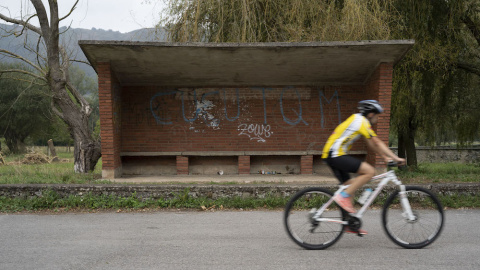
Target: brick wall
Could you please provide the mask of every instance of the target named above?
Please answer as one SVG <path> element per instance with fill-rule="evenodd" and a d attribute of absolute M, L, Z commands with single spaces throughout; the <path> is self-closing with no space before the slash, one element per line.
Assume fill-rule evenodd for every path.
<path fill-rule="evenodd" d="M 102 177 L 107 178 L 113 178 L 121 176 L 121 159 L 120 155 L 121 143 L 121 89 L 117 81 L 113 75 L 109 63 L 99 63 L 97 67 L 99 88 L 99 106 L 101 130 L 102 164 Z"/>
<path fill-rule="evenodd" d="M 391 87 L 392 65 L 387 63 L 380 64 L 365 86 L 329 86 L 325 87 L 293 86 L 223 88 L 208 88 L 138 87 L 128 86 L 120 87 L 113 76 L 108 63 L 98 64 L 103 166 L 104 171 L 110 171 L 121 175 L 121 165 L 120 152 L 166 152 L 211 151 L 321 151 L 328 137 L 336 126 L 357 111 L 356 107 L 359 100 L 366 99 L 378 99 L 386 109 L 386 114 L 379 118 L 379 123 L 374 127 L 381 140 L 388 140 Z M 250 156 L 239 156 L 238 161 L 238 174 L 249 173 Z M 301 158 L 301 173 L 312 174 L 313 155 Z M 177 173 L 188 174 L 188 158 L 180 156 L 177 159 Z M 365 143 L 355 143 L 352 151 L 366 151 Z M 368 160 L 376 165 L 382 165 L 379 157 L 372 157 Z"/>
<path fill-rule="evenodd" d="M 322 150 L 324 143 L 334 128 L 342 121 L 355 112 L 357 103 L 364 95 L 364 87 L 329 87 L 325 88 L 295 87 L 259 88 L 247 87 L 235 89 L 210 88 L 180 89 L 153 87 L 124 87 L 122 91 L 122 100 L 126 101 L 122 105 L 121 152 L 232 151 L 293 151 Z"/>
<path fill-rule="evenodd" d="M 366 97 L 369 99 L 377 99 L 384 109 L 386 111 L 379 116 L 378 122 L 373 127 L 379 139 L 386 143 L 388 143 L 390 127 L 391 100 L 392 90 L 393 63 L 381 63 L 377 68 L 375 72 L 371 77 L 367 85 Z M 375 168 L 382 168 L 386 167 L 384 159 L 370 151 L 367 160 L 370 164 L 375 164 Z"/>

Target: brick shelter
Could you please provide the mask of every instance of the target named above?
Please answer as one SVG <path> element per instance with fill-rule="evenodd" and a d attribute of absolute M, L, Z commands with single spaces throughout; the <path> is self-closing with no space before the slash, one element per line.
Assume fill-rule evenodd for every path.
<path fill-rule="evenodd" d="M 338 124 L 357 111 L 357 102 L 364 99 L 376 99 L 386 108 L 374 128 L 381 140 L 388 141 L 393 67 L 414 44 L 412 40 L 380 41 L 291 43 L 171 43 L 115 41 L 79 41 L 80 46 L 98 74 L 103 168 L 103 178 L 117 178 L 123 175 L 226 174 L 255 174 L 260 172 L 290 174 L 330 174 L 320 157 L 326 139 Z M 364 158 L 368 152 L 364 143 L 358 142 L 350 153 Z M 381 170 L 385 166 L 379 157 L 369 154 L 367 160 Z"/>

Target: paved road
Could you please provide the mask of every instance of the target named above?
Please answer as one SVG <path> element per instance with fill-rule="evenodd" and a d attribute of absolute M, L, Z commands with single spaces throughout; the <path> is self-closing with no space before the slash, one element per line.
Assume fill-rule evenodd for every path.
<path fill-rule="evenodd" d="M 364 228 L 371 233 L 363 239 L 353 235 L 346 235 L 336 244 L 327 250 L 319 251 L 303 250 L 290 241 L 283 228 L 281 211 L 197 212 L 113 213 L 46 215 L 0 215 L 0 269 L 216 269 L 363 269 L 480 269 L 480 210 L 451 210 L 446 212 L 446 226 L 440 238 L 429 247 L 419 250 L 408 250 L 397 247 L 384 234 L 380 226 L 379 211 L 368 212 L 364 219 Z"/>

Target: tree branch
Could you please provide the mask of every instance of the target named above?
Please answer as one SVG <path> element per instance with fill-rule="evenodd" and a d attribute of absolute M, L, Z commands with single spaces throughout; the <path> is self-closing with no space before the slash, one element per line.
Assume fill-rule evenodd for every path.
<path fill-rule="evenodd" d="M 461 61 L 457 63 L 457 67 L 466 71 L 477 75 L 480 76 L 480 68 L 476 66 L 469 63 L 463 62 L 461 62 Z"/>
<path fill-rule="evenodd" d="M 58 5 L 57 0 L 48 0 L 50 9 L 50 29 L 56 33 L 57 31 L 58 33 L 59 25 L 59 20 Z"/>
<path fill-rule="evenodd" d="M 35 16 L 35 15 L 32 16 L 26 21 L 10 18 L 0 13 L 0 19 L 4 20 L 6 22 L 13 23 L 19 25 L 21 25 L 30 30 L 35 32 L 40 35 L 42 35 L 42 33 L 41 29 L 27 22 L 31 19 L 31 18 Z"/>
<path fill-rule="evenodd" d="M 480 45 L 480 31 L 474 21 L 467 15 L 466 15 L 462 17 L 462 20 L 470 31 L 477 42 L 478 45 Z"/>
<path fill-rule="evenodd" d="M 72 62 L 74 62 L 86 64 L 90 66 L 92 66 L 91 63 L 85 61 L 73 59 L 69 60 Z"/>
<path fill-rule="evenodd" d="M 59 117 L 63 120 L 65 121 L 65 119 L 63 113 L 58 110 L 55 106 L 53 99 L 52 98 L 51 107 L 53 112 Z"/>
<path fill-rule="evenodd" d="M 28 64 L 37 70 L 43 75 L 47 75 L 46 74 L 42 69 L 25 58 L 21 56 L 6 50 L 2 49 L 0 49 L 0 54 L 3 54 L 8 56 L 14 58 L 18 59 Z"/>
<path fill-rule="evenodd" d="M 43 37 L 39 36 L 38 39 L 36 46 L 36 55 L 37 55 L 36 59 L 38 64 L 41 69 L 42 67 L 39 57 L 40 59 L 41 57 L 45 64 L 47 61 L 47 59 L 39 53 L 40 49 L 40 45 L 42 38 Z"/>
<path fill-rule="evenodd" d="M 70 91 L 77 101 L 81 105 L 82 109 L 82 111 L 84 111 L 87 117 L 89 117 L 92 111 L 90 105 L 85 99 L 72 84 L 68 81 L 67 82 L 67 86 Z"/>
<path fill-rule="evenodd" d="M 40 25 L 41 32 L 44 39 L 47 43 L 47 47 L 50 41 L 49 22 L 48 16 L 44 6 L 41 0 L 31 0 L 32 5 L 33 4 L 38 16 Z"/>
<path fill-rule="evenodd" d="M 4 114 L 0 116 L 0 119 L 4 117 L 3 116 L 9 112 L 20 98 L 33 84 L 37 84 L 35 82 L 35 80 L 31 80 L 33 81 L 28 81 L 30 84 L 18 95 L 14 101 L 10 106 L 5 112 Z M 3 73 L 0 73 L 0 78 L 2 74 Z M 1 70 L 0 72 L 2 72 Z"/>
<path fill-rule="evenodd" d="M 23 70 L 17 69 L 10 69 L 8 70 L 0 70 L 0 76 L 6 73 L 20 73 L 28 75 L 38 79 L 42 80 L 46 82 L 48 82 L 46 78 L 35 74 L 34 73 Z"/>
<path fill-rule="evenodd" d="M 72 12 L 76 9 L 77 3 L 78 5 L 79 0 L 77 0 L 73 6 L 72 7 L 69 13 L 63 17 L 59 19 L 59 22 L 65 19 L 70 16 Z"/>

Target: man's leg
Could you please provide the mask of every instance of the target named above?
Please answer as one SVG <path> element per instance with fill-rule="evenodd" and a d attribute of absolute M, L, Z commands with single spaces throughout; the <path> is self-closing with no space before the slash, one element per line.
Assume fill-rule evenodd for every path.
<path fill-rule="evenodd" d="M 369 164 L 365 162 L 362 162 L 357 173 L 359 175 L 354 178 L 351 179 L 344 183 L 344 185 L 351 185 L 344 191 L 347 193 L 351 196 L 353 197 L 355 195 L 355 191 L 364 185 L 369 182 L 374 175 L 375 171 L 373 167 Z"/>

